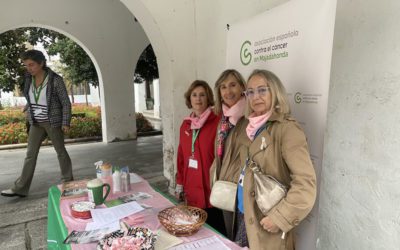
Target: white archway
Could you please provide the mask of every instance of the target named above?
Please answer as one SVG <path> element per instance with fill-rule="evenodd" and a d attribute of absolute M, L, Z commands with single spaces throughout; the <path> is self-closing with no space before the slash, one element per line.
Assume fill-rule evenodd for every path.
<path fill-rule="evenodd" d="M 47 28 L 54 30 L 68 36 L 80 45 L 88 54 L 94 63 L 99 76 L 102 116 L 103 141 L 108 142 L 118 139 L 136 138 L 136 128 L 134 104 L 134 90 L 132 81 L 135 67 L 141 52 L 149 43 L 147 37 L 142 28 L 134 19 L 125 6 L 118 1 L 99 0 L 75 1 L 67 1 L 57 0 L 46 2 L 46 15 L 42 14 L 43 6 L 28 0 L 16 0 L 3 3 L 0 12 L 2 19 L 0 26 L 1 32 L 21 27 L 29 27 L 33 26 Z M 93 11 L 93 6 L 96 6 L 96 11 Z"/>
<path fill-rule="evenodd" d="M 70 1 L 55 0 L 46 2 L 46 15 L 42 15 L 43 7 L 32 0 L 15 0 L 3 3 L 0 12 L 3 21 L 0 24 L 0 33 L 20 27 L 28 27 L 32 26 L 46 28 L 62 33 L 78 43 L 88 54 L 94 63 L 99 76 L 102 116 L 103 141 L 108 142 L 118 139 L 136 138 L 136 128 L 134 104 L 134 89 L 132 81 L 137 60 L 145 47 L 151 42 L 156 55 L 159 68 L 161 95 L 161 107 L 164 137 L 164 175 L 169 178 L 174 175 L 174 149 L 175 145 L 173 91 L 173 85 L 172 60 L 158 25 L 154 21 L 151 14 L 141 2 L 137 0 L 124 2 L 104 0 Z M 141 23 L 136 22 L 135 17 Z M 92 11 L 94 6 L 96 11 Z M 172 181 L 171 186 L 175 185 Z"/>
<path fill-rule="evenodd" d="M 157 58 L 159 73 L 160 98 L 162 118 L 163 136 L 163 152 L 164 174 L 170 181 L 170 187 L 175 187 L 174 156 L 175 158 L 174 149 L 175 139 L 174 118 L 174 107 L 172 101 L 166 101 L 174 98 L 172 93 L 174 88 L 173 84 L 174 82 L 172 67 L 172 59 L 168 53 L 168 48 L 160 31 L 160 28 L 155 21 L 152 14 L 140 0 L 120 0 L 129 10 L 142 26 L 151 43 Z"/>
<path fill-rule="evenodd" d="M 12 29 L 6 30 L 0 30 L 0 34 L 1 34 L 8 31 L 20 28 L 31 27 L 35 27 L 42 28 L 58 32 L 59 33 L 64 35 L 72 40 L 80 46 L 87 54 L 89 56 L 95 67 L 98 77 L 100 91 L 102 92 L 103 87 L 103 83 L 101 71 L 100 72 L 99 66 L 95 57 L 91 51 L 77 38 L 69 33 L 52 26 L 48 25 L 42 25 L 33 23 L 29 23 L 29 24 L 11 28 Z M 103 110 L 103 108 L 101 113 L 102 117 L 105 116 Z"/>

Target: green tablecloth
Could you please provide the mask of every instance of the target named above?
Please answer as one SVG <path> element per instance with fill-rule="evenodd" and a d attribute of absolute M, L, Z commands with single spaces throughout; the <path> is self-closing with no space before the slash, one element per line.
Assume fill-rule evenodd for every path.
<path fill-rule="evenodd" d="M 49 189 L 48 196 L 48 211 L 47 234 L 47 241 L 48 249 L 60 249 L 62 250 L 67 249 L 71 249 L 70 244 L 63 244 L 64 239 L 68 236 L 68 231 L 65 225 L 61 215 L 60 208 L 60 197 L 61 193 L 57 186 L 53 186 Z"/>

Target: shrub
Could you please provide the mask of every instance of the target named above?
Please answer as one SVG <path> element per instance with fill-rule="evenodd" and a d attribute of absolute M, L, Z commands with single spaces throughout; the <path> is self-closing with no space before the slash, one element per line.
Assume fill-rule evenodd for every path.
<path fill-rule="evenodd" d="M 75 114 L 85 114 L 86 117 L 94 117 L 101 118 L 101 110 L 99 106 L 87 106 L 83 104 L 73 104 L 72 107 L 72 113 Z"/>
<path fill-rule="evenodd" d="M 152 125 L 146 118 L 142 113 L 137 113 L 135 114 L 136 118 L 136 122 L 137 132 L 144 132 L 153 131 L 154 129 Z"/>
<path fill-rule="evenodd" d="M 87 137 L 96 136 L 100 136 L 102 135 L 101 130 L 101 120 L 97 118 L 89 117 L 72 117 L 71 122 L 70 130 L 69 131 L 66 135 L 66 137 L 72 138 Z"/>
<path fill-rule="evenodd" d="M 0 145 L 23 143 L 27 142 L 27 138 L 28 136 L 26 132 L 26 127 L 25 122 L 20 122 L 16 123 L 12 123 L 1 126 L 0 127 Z"/>
<path fill-rule="evenodd" d="M 83 105 L 73 105 L 73 116 L 71 120 L 71 126 L 69 131 L 66 135 L 66 138 L 78 138 L 96 136 L 100 136 L 102 135 L 100 107 L 94 107 Z M 19 109 L 0 110 L 0 145 L 23 143 L 27 142 L 26 124 L 25 126 L 26 118 L 20 107 Z M 137 132 L 144 132 L 153 131 L 154 129 L 151 123 L 146 119 L 142 113 L 135 113 L 137 128 Z"/>
<path fill-rule="evenodd" d="M 13 123 L 24 122 L 26 118 L 24 113 L 20 110 L 4 110 L 0 111 L 0 126 Z"/>
<path fill-rule="evenodd" d="M 71 126 L 70 130 L 66 135 L 67 138 L 74 138 L 96 136 L 101 136 L 101 131 L 100 108 L 80 105 L 73 105 L 72 110 L 73 116 L 71 120 Z M 0 110 L 0 145 L 23 143 L 27 142 L 26 124 L 25 126 L 26 119 L 25 114 L 21 111 L 22 107 L 17 109 Z"/>

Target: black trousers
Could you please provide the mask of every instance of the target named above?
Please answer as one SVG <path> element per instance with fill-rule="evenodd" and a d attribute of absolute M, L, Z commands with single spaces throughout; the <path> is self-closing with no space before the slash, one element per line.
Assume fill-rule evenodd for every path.
<path fill-rule="evenodd" d="M 227 236 L 222 210 L 214 207 L 213 208 L 209 208 L 203 209 L 207 212 L 208 216 L 206 222 L 208 224 L 222 234 L 222 235 Z"/>

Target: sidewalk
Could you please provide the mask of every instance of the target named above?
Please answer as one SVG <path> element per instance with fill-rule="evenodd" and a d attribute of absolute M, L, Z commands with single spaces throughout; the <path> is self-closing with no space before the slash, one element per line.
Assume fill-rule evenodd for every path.
<path fill-rule="evenodd" d="M 39 154 L 37 165 L 29 196 L 25 198 L 14 198 L 0 197 L 0 249 L 47 249 L 47 191 L 50 186 L 55 185 L 60 182 L 60 170 L 54 148 L 47 146 L 43 146 Z M 168 192 L 167 179 L 163 176 L 162 155 L 162 136 L 152 136 L 150 137 L 139 137 L 138 140 L 116 142 L 107 144 L 100 142 L 95 142 L 80 144 L 67 144 L 66 146 L 72 160 L 75 179 L 88 178 L 95 178 L 94 162 L 102 160 L 118 166 L 129 166 L 131 172 L 137 173 L 164 192 Z M 27 149 L 13 149 L 9 150 L 0 150 L 0 190 L 10 188 L 15 179 L 20 175 L 25 155 Z"/>

